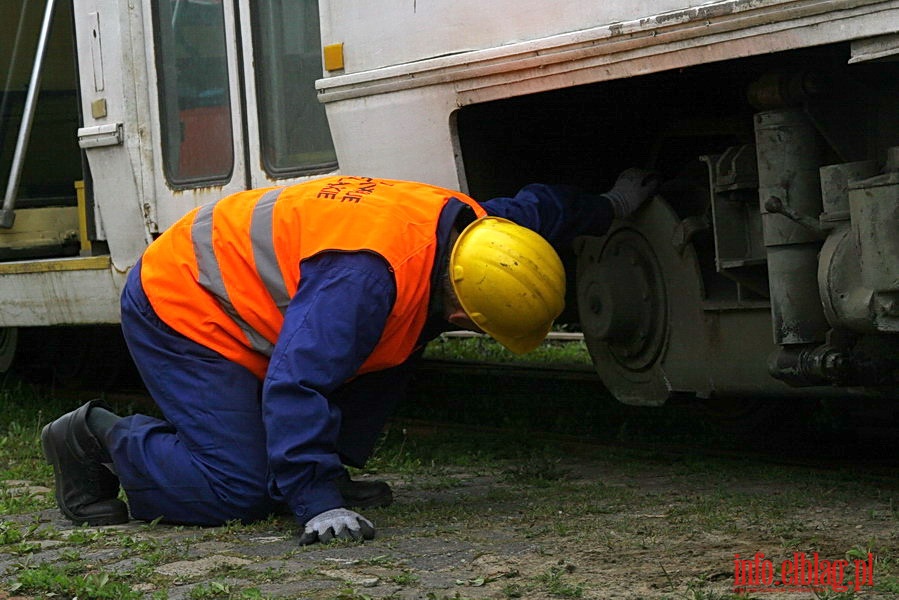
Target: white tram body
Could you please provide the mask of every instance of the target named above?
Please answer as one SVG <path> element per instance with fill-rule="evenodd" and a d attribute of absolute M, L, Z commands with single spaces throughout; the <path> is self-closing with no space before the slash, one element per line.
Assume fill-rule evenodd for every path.
<path fill-rule="evenodd" d="M 896 395 L 899 343 L 899 2 L 863 0 L 638 0 L 625 2 L 424 0 L 255 2 L 248 0 L 82 0 L 36 3 L 8 2 L 0 29 L 0 64 L 8 65 L 0 121 L 0 178 L 7 190 L 0 218 L 0 320 L 5 360 L 12 357 L 19 328 L 117 323 L 121 283 L 148 243 L 189 209 L 233 191 L 292 182 L 335 172 L 417 180 L 459 189 L 479 199 L 511 194 L 528 182 L 571 183 L 603 192 L 628 165 L 652 168 L 663 174 L 663 190 L 635 218 L 615 223 L 606 236 L 579 238 L 566 260 L 572 273 L 566 320 L 579 323 L 602 381 L 623 402 L 653 406 L 681 394 L 704 398 L 842 394 Z"/>

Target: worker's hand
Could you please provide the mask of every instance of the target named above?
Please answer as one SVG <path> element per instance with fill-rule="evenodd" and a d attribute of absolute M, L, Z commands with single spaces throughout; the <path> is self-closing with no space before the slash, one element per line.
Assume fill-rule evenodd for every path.
<path fill-rule="evenodd" d="M 374 526 L 368 519 L 353 511 L 343 508 L 337 508 L 319 514 L 306 523 L 305 529 L 299 540 L 299 545 L 306 545 L 318 542 L 326 543 L 334 539 L 356 540 L 373 539 L 375 534 Z"/>
<path fill-rule="evenodd" d="M 626 217 L 636 211 L 643 203 L 657 192 L 659 185 L 659 177 L 657 173 L 639 168 L 629 168 L 620 174 L 611 190 L 602 195 L 610 200 L 616 218 Z"/>

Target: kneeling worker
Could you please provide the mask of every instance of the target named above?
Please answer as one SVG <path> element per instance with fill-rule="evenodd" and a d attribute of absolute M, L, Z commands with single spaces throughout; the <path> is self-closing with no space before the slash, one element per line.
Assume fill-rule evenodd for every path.
<path fill-rule="evenodd" d="M 45 426 L 41 438 L 44 454 L 54 469 L 57 501 L 63 514 L 74 522 L 99 525 L 127 522 L 130 508 L 117 497 L 122 486 L 135 519 L 204 525 L 261 519 L 286 506 L 304 529 L 300 544 L 339 538 L 372 539 L 375 526 L 352 509 L 388 505 L 393 496 L 386 482 L 351 481 L 344 466 L 363 466 L 405 384 L 419 348 L 452 327 L 486 332 L 516 354 L 538 347 L 563 309 L 566 276 L 554 248 L 569 244 L 576 234 L 604 234 L 614 217 L 627 216 L 655 192 L 657 177 L 629 168 L 606 194 L 587 194 L 566 186 L 528 185 L 512 198 L 496 198 L 480 204 L 460 193 L 420 183 L 346 176 L 329 177 L 284 187 L 239 192 L 189 212 L 151 244 L 130 274 L 122 294 L 122 328 L 132 356 L 163 419 L 139 415 L 120 417 L 95 400 Z"/>

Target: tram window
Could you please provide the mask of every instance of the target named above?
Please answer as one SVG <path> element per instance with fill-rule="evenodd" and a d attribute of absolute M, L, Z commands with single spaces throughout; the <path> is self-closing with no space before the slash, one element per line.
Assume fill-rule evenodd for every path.
<path fill-rule="evenodd" d="M 164 168 L 169 183 L 184 187 L 227 181 L 234 166 L 230 102 L 223 6 L 221 0 L 154 0 L 155 35 Z"/>
<path fill-rule="evenodd" d="M 323 106 L 316 98 L 315 81 L 322 76 L 321 47 L 317 0 L 273 0 L 250 3 L 253 19 L 254 53 L 263 162 L 267 172 L 274 177 L 285 177 L 333 170 L 338 165 Z"/>

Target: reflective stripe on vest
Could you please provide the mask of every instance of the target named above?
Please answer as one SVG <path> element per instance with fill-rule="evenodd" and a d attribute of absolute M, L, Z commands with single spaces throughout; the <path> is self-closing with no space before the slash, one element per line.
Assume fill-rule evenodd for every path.
<path fill-rule="evenodd" d="M 368 251 L 380 255 L 390 265 L 398 293 L 380 341 L 358 372 L 377 370 L 400 364 L 412 353 L 426 317 L 433 259 L 437 243 L 435 234 L 440 214 L 450 197 L 455 197 L 483 216 L 483 209 L 464 194 L 418 183 L 336 176 L 280 188 L 239 192 L 188 213 L 159 237 L 144 253 L 141 279 L 150 302 L 159 317 L 176 331 L 244 366 L 262 379 L 281 329 L 286 309 L 299 286 L 301 262 L 323 251 Z"/>
<path fill-rule="evenodd" d="M 265 193 L 257 204 L 254 210 L 250 228 L 251 239 L 257 272 L 280 312 L 284 314 L 292 296 L 292 292 L 288 288 L 281 273 L 272 237 L 274 205 L 284 188 L 276 188 Z"/>
<path fill-rule="evenodd" d="M 200 208 L 191 227 L 191 236 L 198 267 L 199 277 L 198 282 L 215 296 L 225 313 L 238 325 L 249 341 L 252 349 L 270 357 L 275 347 L 243 319 L 234 307 L 225 285 L 219 263 L 213 249 L 212 238 L 213 214 L 217 201 Z M 261 216 L 259 228 L 263 227 L 267 216 L 269 228 L 267 234 L 253 235 L 254 249 L 254 257 L 266 260 L 269 256 L 274 262 L 277 276 L 280 281 L 280 293 L 274 292 L 287 299 L 283 302 L 282 315 L 289 301 L 277 266 L 271 241 L 271 218 L 272 206 L 281 190 L 277 189 L 266 193 L 254 209 L 251 231 L 256 227 L 257 218 Z M 271 282 L 271 272 L 263 261 L 263 269 L 259 272 L 270 294 L 279 287 Z M 268 240 L 269 243 L 257 245 L 258 240 Z M 269 201 L 260 207 L 265 200 Z"/>

